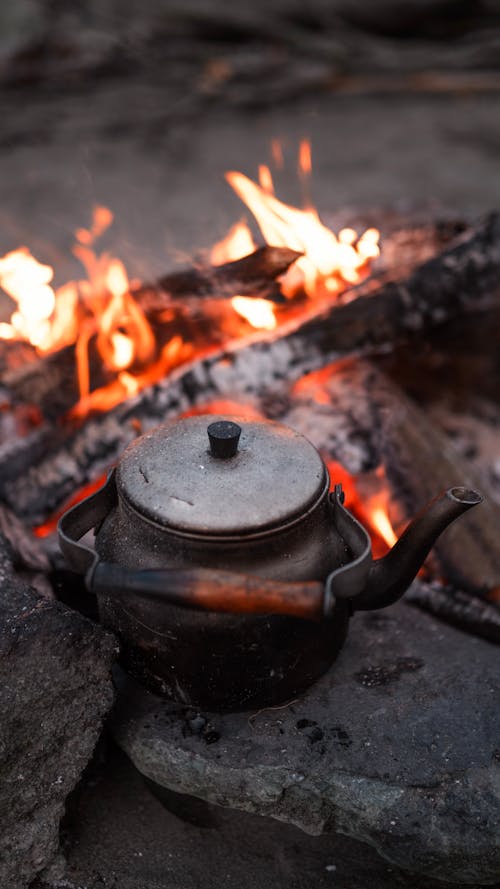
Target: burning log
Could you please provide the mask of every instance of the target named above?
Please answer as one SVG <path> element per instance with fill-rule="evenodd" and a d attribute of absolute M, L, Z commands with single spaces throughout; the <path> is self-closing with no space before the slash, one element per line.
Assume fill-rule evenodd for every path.
<path fill-rule="evenodd" d="M 254 295 L 279 303 L 286 302 L 276 280 L 285 273 L 288 269 L 302 254 L 296 251 L 283 247 L 263 246 L 243 258 L 217 266 L 209 265 L 198 268 L 189 268 L 163 276 L 155 284 L 143 286 L 133 291 L 134 296 L 147 313 L 164 308 L 168 296 L 174 299 L 197 298 L 232 298 L 235 294 Z"/>
<path fill-rule="evenodd" d="M 423 281 L 415 271 L 408 280 L 399 284 L 381 283 L 380 277 L 374 276 L 358 288 L 350 288 L 342 297 L 343 305 L 316 308 L 310 305 L 307 310 L 312 318 L 303 335 L 314 338 L 325 336 L 328 360 L 332 357 L 393 342 L 419 325 L 423 327 L 449 317 L 462 309 L 461 305 L 452 306 L 463 298 L 460 263 L 475 262 L 480 266 L 495 263 L 490 242 L 492 236 L 487 223 L 474 232 L 464 234 L 458 246 L 458 265 L 454 252 L 450 260 L 443 254 L 435 260 L 441 275 L 434 281 L 435 268 L 426 270 L 428 262 L 422 266 Z M 284 302 L 275 278 L 283 273 L 300 254 L 286 248 L 265 247 L 238 261 L 202 270 L 189 269 L 166 276 L 154 285 L 141 287 L 133 293 L 149 319 L 153 320 L 169 306 L 178 314 L 177 325 L 181 333 L 186 305 L 194 298 L 220 297 L 227 298 L 239 292 Z M 37 360 L 20 363 L 3 373 L 3 382 L 13 402 L 35 404 L 47 420 L 63 416 L 79 398 L 73 347 L 67 347 Z M 437 221 L 436 225 L 408 228 L 408 239 L 401 245 L 401 230 L 388 238 L 386 249 L 389 263 L 382 275 L 386 279 L 411 270 L 412 242 L 415 246 L 413 264 L 439 245 L 445 244 L 464 226 L 456 223 L 445 225 Z M 188 324 L 190 337 L 195 341 L 197 328 L 206 349 L 212 341 L 214 349 L 220 337 L 198 318 Z M 448 266 L 457 289 L 443 304 L 435 291 Z M 107 382 L 106 374 L 100 362 L 91 360 L 94 388 Z M 475 277 L 473 268 L 470 273 L 475 289 L 470 299 L 473 303 L 479 287 L 484 286 L 482 266 Z M 284 336 L 295 326 L 300 327 L 302 321 L 287 322 L 285 313 L 282 327 Z M 406 290 L 414 295 L 407 305 Z M 356 295 L 369 299 L 353 300 Z"/>
<path fill-rule="evenodd" d="M 18 366 L 3 374 L 3 382 L 13 401 L 17 402 L 35 404 L 39 406 L 44 417 L 48 419 L 54 419 L 67 411 L 70 404 L 75 402 L 78 398 L 78 389 L 76 375 L 75 352 L 73 344 L 58 351 L 32 360 Z"/>
<path fill-rule="evenodd" d="M 286 302 L 276 278 L 283 274 L 301 254 L 287 248 L 264 246 L 240 260 L 219 265 L 185 269 L 165 276 L 152 285 L 145 285 L 132 291 L 134 298 L 151 322 L 168 307 L 178 312 L 177 327 L 181 332 L 183 324 L 183 313 L 187 302 L 202 299 L 228 299 L 237 294 L 263 298 L 278 304 Z M 55 419 L 63 415 L 79 400 L 76 372 L 74 346 L 67 346 L 55 352 L 36 359 L 34 348 L 25 344 L 0 340 L 6 366 L 2 375 L 4 385 L 15 402 L 36 404 L 46 419 Z M 98 357 L 91 354 L 89 363 L 92 370 L 92 389 L 106 384 L 111 378 Z M 24 357 L 29 349 L 30 360 L 13 363 L 16 347 Z M 90 352 L 95 351 L 95 335 L 89 343 Z M 197 326 L 195 320 L 190 326 L 195 334 Z M 204 338 L 210 340 L 210 330 Z"/>
<path fill-rule="evenodd" d="M 417 331 L 421 332 L 461 313 L 484 309 L 500 299 L 497 288 L 500 269 L 500 216 L 494 214 L 436 258 L 421 265 L 403 282 L 379 283 L 373 278 L 346 293 L 342 304 L 318 311 L 311 300 L 310 317 L 305 321 L 300 317 L 287 322 L 270 335 L 255 334 L 253 341 L 239 341 L 212 355 L 192 362 L 103 415 L 92 416 L 79 430 L 74 426 L 58 427 L 46 456 L 40 460 L 40 441 L 50 439 L 45 426 L 33 434 L 29 443 L 10 444 L 0 456 L 0 494 L 19 516 L 33 524 L 42 523 L 64 500 L 104 471 L 137 433 L 138 426 L 144 430 L 203 403 L 228 398 L 245 402 L 253 398 L 258 402 L 277 389 L 286 392 L 289 383 L 343 355 L 354 353 L 372 354 Z M 37 463 L 27 471 L 21 450 L 37 454 Z M 355 400 L 360 394 L 351 392 Z"/>
<path fill-rule="evenodd" d="M 481 490 L 483 485 L 475 471 L 453 447 L 448 438 L 404 392 L 371 364 L 364 361 L 348 360 L 303 380 L 295 388 L 295 396 L 280 419 L 308 435 L 326 456 L 339 462 L 355 477 L 383 467 L 389 487 L 387 502 L 391 504 L 390 517 L 398 527 L 408 521 L 422 505 L 442 489 L 455 485 L 463 485 Z M 442 569 L 457 586 L 481 595 L 500 585 L 500 543 L 498 535 L 500 524 L 500 508 L 490 497 L 477 511 L 450 527 L 434 546 Z"/>
<path fill-rule="evenodd" d="M 487 308 L 498 301 L 496 287 L 500 264 L 500 223 L 498 215 L 494 214 L 476 228 L 461 235 L 454 244 L 438 256 L 423 263 L 403 280 L 392 280 L 401 270 L 392 265 L 381 274 L 373 276 L 359 286 L 349 288 L 336 304 L 308 303 L 303 313 L 288 321 L 285 313 L 281 322 L 281 337 L 307 340 L 306 351 L 317 350 L 329 360 L 358 351 L 369 352 L 395 343 L 406 336 L 450 319 L 461 313 Z M 176 307 L 172 299 L 187 300 L 193 297 L 227 297 L 242 293 L 283 301 L 275 278 L 284 272 L 299 255 L 296 251 L 280 248 L 263 247 L 244 259 L 202 271 L 190 269 L 164 277 L 155 285 L 138 289 L 135 295 L 147 315 L 154 316 L 169 306 Z M 47 418 L 62 416 L 74 403 L 77 396 L 77 384 L 70 350 L 64 349 L 29 364 L 24 364 L 4 373 L 3 382 L 13 401 L 35 403 Z M 444 234 L 438 222 L 433 230 L 425 232 L 424 247 L 428 242 L 443 243 L 457 231 L 457 225 L 447 227 Z M 422 250 L 422 232 L 417 230 L 418 253 Z M 210 343 L 210 331 L 204 331 L 203 341 Z M 408 246 L 404 268 L 408 268 Z M 294 313 L 293 301 L 289 306 Z"/>

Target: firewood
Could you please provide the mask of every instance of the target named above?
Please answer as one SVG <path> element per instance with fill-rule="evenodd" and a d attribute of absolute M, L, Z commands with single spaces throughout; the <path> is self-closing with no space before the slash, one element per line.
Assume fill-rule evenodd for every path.
<path fill-rule="evenodd" d="M 279 303 L 284 301 L 275 278 L 284 272 L 299 254 L 285 248 L 263 247 L 243 259 L 216 267 L 193 268 L 171 273 L 152 285 L 143 285 L 133 293 L 151 322 L 160 341 L 172 330 L 181 335 L 187 330 L 187 335 L 196 347 L 197 336 L 205 348 L 220 341 L 216 324 L 204 323 L 203 309 L 196 310 L 197 300 L 228 298 L 237 293 L 270 298 Z M 16 343 L 23 361 L 14 363 L 16 351 L 10 342 L 3 345 L 9 361 L 2 374 L 2 381 L 13 402 L 35 404 L 45 418 L 54 419 L 64 415 L 79 399 L 73 346 L 37 359 L 31 346 L 28 360 L 23 344 Z M 369 289 L 376 288 L 378 280 L 406 276 L 413 271 L 416 264 L 432 256 L 464 231 L 464 222 L 457 220 L 437 220 L 431 223 L 417 225 L 405 220 L 404 228 L 389 217 L 388 221 L 393 230 L 384 242 L 384 256 L 377 274 L 370 282 Z M 93 388 L 109 382 L 99 360 L 92 360 L 94 339 L 90 340 L 89 351 Z M 157 320 L 168 306 L 175 314 L 168 327 Z M 342 299 L 347 300 L 352 289 L 348 288 Z M 307 311 L 315 312 L 308 303 Z"/>
<path fill-rule="evenodd" d="M 405 595 L 405 600 L 411 604 L 430 612 L 450 624 L 489 641 L 500 645 L 500 609 L 496 606 L 456 588 L 442 585 L 438 582 L 427 583 L 417 580 Z"/>
<path fill-rule="evenodd" d="M 0 503 L 0 534 L 1 548 L 8 556 L 11 567 L 16 574 L 18 579 L 23 581 L 34 591 L 44 599 L 55 599 L 53 587 L 49 579 L 51 568 L 49 559 L 43 548 L 40 540 L 33 534 L 31 530 L 24 526 L 13 512 Z"/>
<path fill-rule="evenodd" d="M 14 512 L 0 502 L 0 533 L 11 548 L 10 556 L 14 568 L 35 572 L 47 573 L 50 569 L 50 563 L 38 539 L 21 522 Z"/>
<path fill-rule="evenodd" d="M 498 281 L 500 272 L 500 215 L 494 214 L 437 257 L 421 265 L 405 281 L 378 284 L 374 278 L 351 290 L 343 303 L 317 310 L 312 300 L 308 320 L 295 318 L 270 334 L 254 333 L 251 338 L 230 343 L 222 350 L 184 366 L 102 416 L 91 416 L 79 430 L 73 425 L 62 427 L 57 440 L 44 457 L 26 471 L 15 447 L 11 445 L 10 456 L 0 460 L 0 495 L 26 522 L 41 522 L 77 489 L 102 473 L 119 455 L 125 446 L 136 434 L 138 425 L 145 429 L 209 401 L 224 399 L 244 400 L 265 398 L 266 394 L 280 388 L 285 392 L 288 384 L 346 354 L 359 353 L 369 354 L 385 349 L 409 334 L 428 329 L 462 313 L 484 310 L 499 301 Z M 42 439 L 47 433 L 42 425 L 39 434 Z M 30 446 L 36 448 L 35 433 Z"/>
<path fill-rule="evenodd" d="M 346 360 L 315 377 L 301 382 L 298 392 L 279 418 L 309 436 L 325 455 L 343 464 L 355 476 L 383 466 L 389 487 L 393 523 L 401 527 L 428 501 L 441 490 L 460 485 L 481 491 L 483 484 L 476 471 L 454 448 L 451 441 L 405 393 L 370 362 Z M 500 506 L 488 497 L 478 508 L 452 525 L 438 540 L 434 549 L 445 577 L 461 588 L 482 595 L 500 585 Z"/>
<path fill-rule="evenodd" d="M 132 292 L 141 305 L 144 299 L 143 292 L 152 290 L 156 293 L 160 308 L 164 307 L 166 295 L 176 298 L 199 297 L 232 298 L 235 294 L 246 295 L 255 295 L 280 303 L 286 302 L 275 280 L 284 273 L 303 254 L 285 247 L 262 246 L 243 258 L 217 266 L 209 265 L 181 270 L 164 276 L 153 285 L 138 288 Z M 151 310 L 151 304 L 147 302 L 147 308 Z"/>
<path fill-rule="evenodd" d="M 3 384 L 14 402 L 37 405 L 46 419 L 54 419 L 67 411 L 70 404 L 78 401 L 78 389 L 76 373 L 75 350 L 73 344 L 43 357 L 33 356 L 33 359 L 11 369 L 3 374 Z"/>
<path fill-rule="evenodd" d="M 227 299 L 237 294 L 265 298 L 277 303 L 286 302 L 275 279 L 284 273 L 301 254 L 287 248 L 265 246 L 239 260 L 221 265 L 188 268 L 165 276 L 152 285 L 144 285 L 133 291 L 134 297 L 153 324 L 157 314 L 178 304 L 178 332 L 182 334 L 182 303 L 207 298 Z M 25 344 L 5 341 L 0 356 L 3 384 L 14 401 L 37 405 L 45 418 L 54 419 L 63 415 L 79 400 L 74 346 L 67 346 L 56 352 L 37 358 L 33 348 Z M 89 341 L 89 362 L 93 389 L 110 381 L 110 375 L 106 373 L 98 356 L 94 356 L 95 337 Z M 24 360 L 15 361 L 17 350 Z M 162 331 L 158 330 L 158 340 L 162 339 Z M 210 336 L 204 338 L 205 342 L 210 342 Z M 200 320 L 197 327 L 203 327 Z M 196 330 L 196 320 L 192 325 Z M 2 369 L 2 357 L 5 365 Z"/>

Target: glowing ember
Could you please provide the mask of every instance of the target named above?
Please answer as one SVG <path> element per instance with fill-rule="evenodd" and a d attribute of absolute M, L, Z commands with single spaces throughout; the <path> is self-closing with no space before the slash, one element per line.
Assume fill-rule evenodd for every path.
<path fill-rule="evenodd" d="M 45 523 L 33 529 L 36 536 L 42 538 L 46 537 L 55 531 L 59 520 L 66 510 L 102 487 L 106 480 L 107 473 L 105 473 L 87 485 L 83 487 L 60 507 Z"/>

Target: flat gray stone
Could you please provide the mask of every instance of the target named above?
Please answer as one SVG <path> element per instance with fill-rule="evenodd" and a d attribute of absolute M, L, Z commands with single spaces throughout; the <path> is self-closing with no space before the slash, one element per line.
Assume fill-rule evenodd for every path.
<path fill-rule="evenodd" d="M 106 750 L 103 746 L 97 759 L 71 799 L 65 824 L 65 865 L 63 871 L 35 883 L 30 889 L 460 889 L 459 885 L 437 881 L 404 872 L 383 860 L 367 845 L 338 834 L 311 836 L 288 824 L 273 819 L 199 803 L 199 809 L 207 808 L 206 817 L 188 821 L 177 806 L 174 815 L 168 800 L 160 801 L 123 753 L 111 746 Z"/>
<path fill-rule="evenodd" d="M 57 855 L 59 844 L 59 824 L 65 810 L 65 800 L 77 783 L 92 754 L 106 714 L 114 701 L 110 669 L 118 649 L 114 637 L 89 621 L 55 601 L 41 598 L 14 574 L 7 545 L 0 534 L 0 823 L 0 886 L 4 889 L 24 889 Z"/>
<path fill-rule="evenodd" d="M 402 603 L 385 611 L 357 615 L 352 622 L 348 642 L 332 670 L 300 699 L 281 708 L 238 714 L 199 714 L 184 706 L 163 702 L 124 679 L 127 696 L 122 697 L 113 719 L 114 737 L 139 770 L 147 777 L 169 789 L 227 807 L 271 817 L 293 824 L 312 835 L 333 831 L 372 845 L 385 859 L 407 870 L 458 883 L 492 884 L 500 878 L 500 677 L 498 650 L 484 641 L 467 636 Z"/>

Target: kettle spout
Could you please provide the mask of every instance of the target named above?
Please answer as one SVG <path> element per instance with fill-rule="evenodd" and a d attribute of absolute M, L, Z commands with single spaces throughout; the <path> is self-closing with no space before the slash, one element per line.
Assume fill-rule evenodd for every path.
<path fill-rule="evenodd" d="M 386 607 L 399 599 L 410 585 L 439 535 L 456 519 L 468 510 L 482 502 L 483 498 L 478 492 L 464 487 L 453 487 L 434 498 L 412 521 L 390 551 L 384 558 L 374 561 L 370 569 L 365 589 L 352 600 L 353 610 L 366 610 Z"/>

